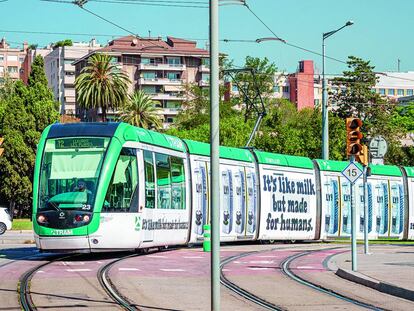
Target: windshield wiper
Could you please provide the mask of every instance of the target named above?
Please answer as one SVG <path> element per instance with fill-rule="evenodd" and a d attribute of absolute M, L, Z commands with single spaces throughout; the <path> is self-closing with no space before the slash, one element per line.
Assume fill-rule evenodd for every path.
<path fill-rule="evenodd" d="M 49 204 L 53 206 L 51 207 L 54 207 L 58 212 L 62 212 L 62 208 L 61 210 L 56 203 L 48 201 Z"/>

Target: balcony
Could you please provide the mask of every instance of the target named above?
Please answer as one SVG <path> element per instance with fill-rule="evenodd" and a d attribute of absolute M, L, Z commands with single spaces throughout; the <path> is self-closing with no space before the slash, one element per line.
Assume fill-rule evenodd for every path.
<path fill-rule="evenodd" d="M 64 66 L 64 71 L 73 72 L 75 72 L 75 66 L 74 66 L 70 64 L 65 63 Z"/>
<path fill-rule="evenodd" d="M 202 72 L 210 72 L 210 67 L 205 65 L 200 65 L 199 67 L 199 71 Z"/>
<path fill-rule="evenodd" d="M 182 79 L 178 79 L 158 78 L 141 78 L 138 80 L 138 84 L 141 85 L 181 85 L 183 84 L 183 80 Z"/>
<path fill-rule="evenodd" d="M 198 84 L 200 87 L 204 87 L 209 86 L 209 81 L 207 80 L 200 80 L 198 83 Z"/>
<path fill-rule="evenodd" d="M 178 113 L 183 109 L 181 108 L 162 108 L 162 114 L 169 115 L 178 115 Z"/>
<path fill-rule="evenodd" d="M 165 63 L 149 64 L 144 64 L 140 63 L 142 64 L 138 64 L 138 70 L 159 70 L 178 71 L 182 71 L 186 70 L 186 65 L 184 64 L 169 64 Z"/>
<path fill-rule="evenodd" d="M 75 75 L 71 75 L 73 76 L 65 76 L 64 79 L 66 84 L 74 84 L 75 82 Z"/>
<path fill-rule="evenodd" d="M 183 100 L 183 95 L 181 94 L 160 93 L 154 93 L 152 94 L 147 94 L 152 98 L 150 99 L 157 100 Z"/>

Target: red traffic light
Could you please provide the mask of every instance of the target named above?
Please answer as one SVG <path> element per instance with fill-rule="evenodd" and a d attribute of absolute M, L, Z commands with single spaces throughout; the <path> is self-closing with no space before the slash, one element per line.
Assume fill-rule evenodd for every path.
<path fill-rule="evenodd" d="M 346 119 L 347 141 L 347 155 L 350 156 L 356 156 L 360 155 L 361 151 L 362 151 L 363 147 L 360 141 L 363 137 L 363 135 L 360 131 L 360 127 L 361 127 L 363 123 L 362 122 L 359 118 L 348 118 Z"/>

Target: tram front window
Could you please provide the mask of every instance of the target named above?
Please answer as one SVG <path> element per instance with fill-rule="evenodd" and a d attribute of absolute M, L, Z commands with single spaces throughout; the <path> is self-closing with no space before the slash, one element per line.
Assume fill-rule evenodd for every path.
<path fill-rule="evenodd" d="M 49 139 L 46 144 L 41 166 L 39 190 L 39 211 L 55 210 L 59 211 L 65 209 L 91 211 L 95 200 L 97 185 L 105 153 L 109 143 L 110 138 L 82 137 L 76 138 L 67 138 Z"/>

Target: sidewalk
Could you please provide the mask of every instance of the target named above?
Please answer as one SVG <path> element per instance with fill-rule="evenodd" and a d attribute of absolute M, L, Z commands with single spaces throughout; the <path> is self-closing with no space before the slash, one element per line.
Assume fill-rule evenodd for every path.
<path fill-rule="evenodd" d="M 414 284 L 413 280 L 414 274 L 414 246 L 408 246 L 404 245 L 392 246 L 377 245 L 371 246 L 370 250 L 371 254 L 364 255 L 360 246 L 358 250 L 357 263 L 357 272 L 352 271 L 351 253 L 349 252 L 336 255 L 330 258 L 328 265 L 339 276 L 343 278 L 372 288 L 385 293 L 409 300 L 414 301 Z"/>
<path fill-rule="evenodd" d="M 32 230 L 9 230 L 11 231 L 7 231 L 2 235 L 0 235 L 0 244 L 33 244 L 34 242 L 34 235 Z"/>

